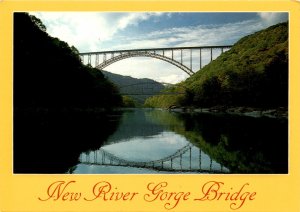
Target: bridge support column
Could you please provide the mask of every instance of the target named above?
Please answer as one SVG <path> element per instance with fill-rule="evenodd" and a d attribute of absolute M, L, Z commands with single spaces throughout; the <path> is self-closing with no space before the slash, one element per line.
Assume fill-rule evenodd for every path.
<path fill-rule="evenodd" d="M 103 56 L 103 62 L 107 61 L 106 60 L 106 53 L 104 53 Z"/>
<path fill-rule="evenodd" d="M 214 60 L 213 59 L 213 54 L 212 50 L 214 49 L 210 48 L 210 53 L 211 57 L 210 61 Z"/>
<path fill-rule="evenodd" d="M 182 154 L 180 154 L 180 165 L 182 171 Z"/>
<path fill-rule="evenodd" d="M 91 65 L 91 54 L 89 54 L 88 57 L 88 65 Z"/>
<path fill-rule="evenodd" d="M 99 54 L 96 54 L 95 67 L 98 66 L 99 62 Z"/>
<path fill-rule="evenodd" d="M 183 61 L 182 52 L 182 48 L 181 50 L 181 65 Z"/>
<path fill-rule="evenodd" d="M 87 162 L 91 163 L 89 162 L 91 162 L 90 159 L 90 154 L 87 154 Z"/>
<path fill-rule="evenodd" d="M 200 171 L 201 169 L 202 163 L 201 165 L 202 161 L 201 158 L 202 152 L 200 148 L 199 150 L 199 167 Z"/>
<path fill-rule="evenodd" d="M 190 49 L 190 70 L 192 70 L 192 49 Z"/>
<path fill-rule="evenodd" d="M 199 60 L 200 64 L 199 62 L 200 65 L 200 69 L 202 69 L 202 49 L 200 47 L 199 51 L 200 59 L 199 57 L 200 61 Z"/>
<path fill-rule="evenodd" d="M 190 163 L 190 171 L 191 169 L 191 155 L 192 157 L 191 152 L 191 146 L 189 149 L 190 159 L 189 157 L 190 161 L 189 160 Z"/>
<path fill-rule="evenodd" d="M 97 151 L 95 151 L 94 154 L 94 163 L 97 163 L 98 159 L 97 161 Z"/>

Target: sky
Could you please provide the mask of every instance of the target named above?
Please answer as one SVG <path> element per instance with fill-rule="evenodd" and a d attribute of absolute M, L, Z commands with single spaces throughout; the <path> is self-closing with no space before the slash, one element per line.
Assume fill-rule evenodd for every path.
<path fill-rule="evenodd" d="M 191 13 L 165 12 L 161 13 L 155 12 L 91 12 L 35 12 L 30 14 L 34 15 L 42 20 L 47 29 L 48 34 L 66 42 L 71 46 L 74 46 L 81 52 L 116 50 L 148 48 L 176 47 L 189 46 L 231 45 L 237 42 L 241 38 L 272 25 L 288 20 L 288 13 L 273 12 L 247 13 L 211 13 L 203 12 Z M 167 83 L 177 83 L 190 76 L 175 66 L 163 61 L 157 59 L 145 57 L 137 57 L 135 58 L 130 58 L 119 61 L 105 68 L 104 70 L 123 75 L 130 76 L 137 78 L 148 78 Z M 196 51 L 193 55 L 193 63 L 194 71 L 197 71 L 200 63 Z M 202 64 L 207 64 L 209 59 L 208 52 L 203 52 Z M 185 52 L 184 62 L 188 67 L 188 54 Z M 214 49 L 213 54 L 215 58 L 221 53 Z"/>

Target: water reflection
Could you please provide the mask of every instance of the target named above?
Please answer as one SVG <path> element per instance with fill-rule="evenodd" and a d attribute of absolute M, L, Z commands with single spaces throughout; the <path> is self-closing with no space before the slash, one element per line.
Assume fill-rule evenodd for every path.
<path fill-rule="evenodd" d="M 119 170 L 119 167 L 128 169 L 126 173 L 128 173 L 130 167 L 134 170 L 137 168 L 149 170 L 145 173 L 150 173 L 150 169 L 153 173 L 158 172 L 162 172 L 183 173 L 181 172 L 194 173 L 198 172 L 205 173 L 219 173 L 228 172 L 228 170 L 221 165 L 212 160 L 208 155 L 204 153 L 197 147 L 188 142 L 184 137 L 168 132 L 163 132 L 163 133 L 147 139 L 137 138 L 131 140 L 127 142 L 105 146 L 98 150 L 81 154 L 80 159 L 81 165 L 86 165 L 99 166 L 99 172 L 103 173 L 102 168 L 108 166 L 115 166 L 115 170 Z M 95 171 L 95 167 L 91 167 L 92 170 Z M 169 138 L 174 139 L 171 143 Z M 80 170 L 75 170 L 76 172 L 80 172 Z"/>
<path fill-rule="evenodd" d="M 118 112 L 114 112 L 110 115 L 99 112 L 74 112 L 28 111 L 24 112 L 14 111 L 14 173 L 115 173 L 119 174 L 126 173 L 236 173 L 288 173 L 288 121 L 284 119 L 260 118 L 214 114 L 192 113 L 173 113 L 161 110 L 137 109 Z"/>
<path fill-rule="evenodd" d="M 95 173 L 98 169 L 98 173 L 153 173 L 169 172 L 173 173 L 180 172 L 224 172 L 228 171 L 227 169 L 209 157 L 206 153 L 202 152 L 199 148 L 188 141 L 185 136 L 178 134 L 169 128 L 183 127 L 183 122 L 178 119 L 166 111 L 141 109 L 135 110 L 129 110 L 124 112 L 118 128 L 114 134 L 109 137 L 100 150 L 93 152 L 83 153 L 80 158 L 81 164 L 78 165 L 73 173 Z M 171 122 L 162 122 L 156 117 L 164 117 L 167 115 Z M 124 172 L 124 166 L 126 168 Z"/>
<path fill-rule="evenodd" d="M 14 110 L 14 173 L 65 173 L 70 170 L 70 167 L 74 167 L 78 162 L 78 158 L 81 152 L 99 149 L 103 142 L 111 134 L 115 131 L 119 121 L 120 114 L 116 114 L 112 116 L 102 112 L 82 111 L 54 111 L 49 110 L 39 111 L 22 111 Z"/>
<path fill-rule="evenodd" d="M 255 118 L 236 116 L 209 114 L 193 114 L 171 113 L 166 111 L 139 109 L 138 110 L 126 111 L 123 114 L 118 129 L 103 144 L 99 150 L 81 153 L 80 162 L 74 170 L 74 173 L 188 173 L 261 173 L 287 173 L 288 168 L 287 143 L 287 120 L 279 120 L 267 118 Z"/>
<path fill-rule="evenodd" d="M 265 117 L 261 118 L 257 118 L 241 116 L 234 116 L 210 114 L 199 114 L 182 114 L 182 119 L 185 124 L 185 132 L 183 132 L 187 138 L 201 148 L 217 161 L 229 168 L 232 173 L 288 173 L 288 121 L 285 119 L 274 119 Z"/>

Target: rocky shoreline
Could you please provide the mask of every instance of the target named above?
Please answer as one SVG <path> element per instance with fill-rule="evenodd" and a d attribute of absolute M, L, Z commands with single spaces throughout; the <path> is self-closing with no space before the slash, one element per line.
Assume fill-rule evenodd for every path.
<path fill-rule="evenodd" d="M 288 109 L 283 107 L 266 109 L 259 108 L 245 107 L 232 107 L 218 106 L 214 106 L 216 107 L 206 108 L 175 108 L 169 109 L 170 111 L 185 112 L 191 112 L 212 113 L 222 113 L 236 115 L 242 115 L 254 117 L 260 118 L 258 117 L 280 118 L 284 118 L 287 119 L 288 117 Z"/>

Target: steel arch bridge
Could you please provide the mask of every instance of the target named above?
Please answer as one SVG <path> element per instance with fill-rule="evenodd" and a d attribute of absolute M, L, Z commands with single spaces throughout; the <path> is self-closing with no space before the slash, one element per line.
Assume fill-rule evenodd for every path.
<path fill-rule="evenodd" d="M 225 45 L 221 46 L 209 46 L 187 47 L 159 48 L 143 49 L 121 50 L 108 51 L 92 52 L 79 53 L 83 62 L 85 62 L 85 58 L 87 55 L 87 64 L 92 65 L 92 61 L 94 61 L 94 67 L 101 70 L 112 64 L 125 59 L 135 57 L 149 57 L 161 60 L 169 63 L 177 67 L 186 73 L 191 76 L 195 73 L 195 69 L 199 70 L 202 68 L 203 58 L 203 51 L 208 51 L 210 61 L 214 60 L 213 59 L 213 50 L 218 50 L 222 53 L 232 47 L 232 45 Z M 199 63 L 199 66 L 195 68 L 193 64 L 195 57 Z M 100 58 L 102 55 L 102 60 L 100 63 Z M 174 54 L 177 53 L 177 56 Z"/>
<path fill-rule="evenodd" d="M 80 163 L 86 165 L 95 165 L 132 167 L 139 168 L 144 168 L 153 170 L 157 171 L 180 172 L 187 172 L 210 173 L 228 173 L 229 171 L 227 168 L 222 166 L 221 164 L 217 165 L 213 164 L 212 158 L 210 158 L 209 164 L 203 165 L 201 157 L 202 152 L 199 148 L 198 156 L 199 160 L 197 161 L 192 161 L 192 149 L 194 146 L 188 143 L 187 145 L 179 149 L 172 154 L 161 159 L 144 162 L 139 162 L 126 160 L 118 157 L 111 153 L 101 148 L 101 149 L 80 155 L 79 160 Z M 188 161 L 183 162 L 183 157 L 188 158 Z"/>

